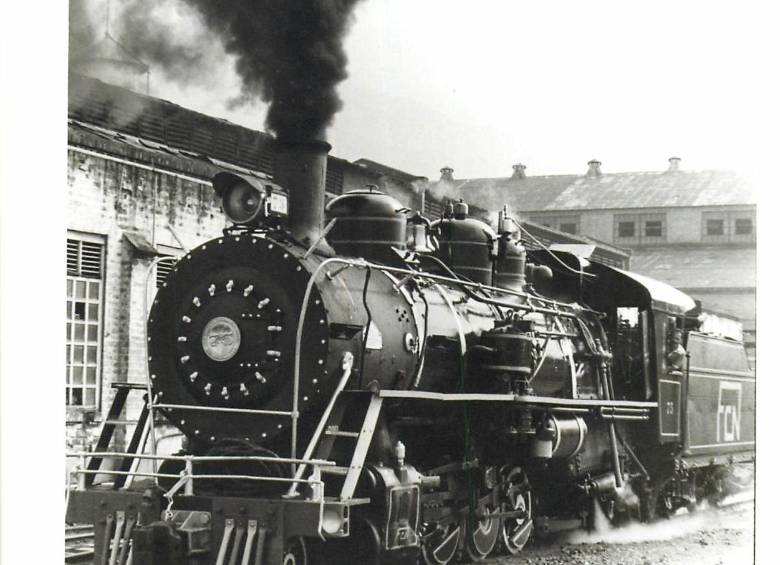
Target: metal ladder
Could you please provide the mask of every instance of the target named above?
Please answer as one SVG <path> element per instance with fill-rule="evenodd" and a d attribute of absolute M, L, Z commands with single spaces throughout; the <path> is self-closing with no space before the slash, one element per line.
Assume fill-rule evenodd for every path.
<path fill-rule="evenodd" d="M 313 470 L 313 478 L 319 480 L 321 474 L 335 475 L 344 478 L 338 495 L 325 492 L 322 496 L 337 498 L 342 501 L 352 499 L 371 443 L 384 399 L 374 392 L 366 391 L 343 390 L 347 377 L 346 375 L 339 384 L 314 433 L 303 456 L 303 460 L 319 460 L 336 461 L 336 466 L 320 467 Z M 355 443 L 352 449 L 333 450 L 339 438 Z M 309 464 L 303 463 L 296 468 L 295 479 L 302 479 Z M 296 496 L 298 487 L 297 482 L 289 489 L 288 496 Z M 327 481 L 332 484 L 325 490 L 331 490 L 334 481 Z M 334 457 L 339 451 L 344 452 L 338 457 Z M 335 481 L 337 487 L 339 481 Z"/>
<path fill-rule="evenodd" d="M 344 477 L 338 497 L 342 501 L 352 499 L 370 446 L 381 410 L 383 399 L 376 394 L 365 391 L 343 391 L 339 395 L 328 418 L 315 450 L 314 458 L 335 461 L 336 465 L 319 469 L 322 474 L 334 475 Z M 334 447 L 338 439 L 355 444 L 351 449 L 343 449 L 344 455 L 338 457 L 338 450 L 334 451 Z M 329 480 L 326 484 L 325 496 L 329 496 L 328 489 Z"/>
<path fill-rule="evenodd" d="M 115 475 L 113 489 L 123 488 L 132 479 L 132 475 L 123 474 L 134 470 L 139 461 L 131 454 L 139 454 L 143 452 L 149 432 L 149 405 L 146 385 L 133 383 L 112 383 L 111 387 L 117 390 L 107 415 L 102 424 L 98 442 L 92 451 L 96 453 L 108 452 L 118 426 L 130 423 L 119 419 L 124 410 L 130 391 L 143 391 L 143 405 L 130 440 L 126 450 L 127 456 L 121 458 L 118 470 L 124 473 Z M 90 473 L 84 475 L 85 487 L 91 487 L 104 459 L 103 455 L 90 457 L 86 466 Z"/>

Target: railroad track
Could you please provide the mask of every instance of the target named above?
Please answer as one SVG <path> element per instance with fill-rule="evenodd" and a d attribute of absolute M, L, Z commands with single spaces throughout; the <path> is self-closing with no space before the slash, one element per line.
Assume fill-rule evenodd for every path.
<path fill-rule="evenodd" d="M 74 524 L 65 526 L 65 563 L 86 563 L 91 562 L 94 556 L 94 530 L 92 525 L 82 525 Z"/>

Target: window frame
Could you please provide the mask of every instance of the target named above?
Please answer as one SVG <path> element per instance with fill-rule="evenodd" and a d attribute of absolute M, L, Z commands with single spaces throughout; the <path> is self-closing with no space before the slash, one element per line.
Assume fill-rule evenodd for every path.
<path fill-rule="evenodd" d="M 755 227 L 754 222 L 752 217 L 734 217 L 734 235 L 742 237 L 753 236 L 755 233 Z M 749 222 L 750 229 L 748 232 L 740 233 L 738 226 L 738 222 L 745 222 Z"/>
<path fill-rule="evenodd" d="M 717 243 L 728 242 L 731 238 L 731 234 L 730 223 L 727 212 L 722 210 L 702 211 L 701 222 L 701 241 L 709 243 Z M 721 221 L 723 226 L 723 232 L 720 234 L 709 233 L 709 223 L 713 221 Z"/>
<path fill-rule="evenodd" d="M 665 218 L 657 215 L 647 215 L 642 217 L 642 226 L 641 237 L 643 241 L 662 241 L 666 239 L 666 231 Z M 658 223 L 659 232 L 657 235 L 648 233 L 649 223 Z"/>
<path fill-rule="evenodd" d="M 107 257 L 107 244 L 105 236 L 75 231 L 67 231 L 68 253 L 72 242 L 76 243 L 79 249 L 76 261 L 76 273 L 66 268 L 66 330 L 65 334 L 66 350 L 66 380 L 65 384 L 66 400 L 66 412 L 69 420 L 74 419 L 80 414 L 88 412 L 99 412 L 102 404 L 104 330 L 105 326 L 105 297 Z M 84 273 L 83 262 L 83 247 L 84 243 L 99 246 L 100 258 L 97 277 L 91 276 L 91 272 Z M 80 391 L 81 404 L 76 404 L 76 391 Z M 92 391 L 93 401 L 87 404 L 88 391 Z M 90 370 L 94 370 L 94 376 L 89 379 Z M 77 353 L 80 349 L 82 358 L 77 359 Z M 94 271 L 94 264 L 91 264 L 88 271 Z"/>
<path fill-rule="evenodd" d="M 579 235 L 579 223 L 575 221 L 574 222 L 570 221 L 561 221 L 558 225 L 558 231 L 572 235 Z M 564 226 L 572 226 L 572 229 L 564 229 Z"/>
<path fill-rule="evenodd" d="M 618 237 L 622 239 L 631 239 L 636 237 L 636 221 L 619 221 L 617 226 L 618 232 Z"/>
<path fill-rule="evenodd" d="M 751 243 L 756 241 L 757 233 L 756 215 L 755 210 L 742 210 L 730 212 L 728 221 L 732 234 L 730 240 L 735 243 Z M 748 220 L 751 224 L 751 233 L 737 234 L 736 222 L 740 220 Z"/>
<path fill-rule="evenodd" d="M 712 236 L 722 236 L 726 235 L 726 220 L 722 218 L 706 218 L 705 221 L 705 235 L 709 237 Z M 719 228 L 714 230 L 713 229 L 715 227 Z"/>
<path fill-rule="evenodd" d="M 639 214 L 615 214 L 613 218 L 613 242 L 617 244 L 626 244 L 631 245 L 638 244 L 640 240 L 641 226 Z M 633 225 L 633 235 L 629 236 L 620 235 L 620 225 L 629 223 Z"/>

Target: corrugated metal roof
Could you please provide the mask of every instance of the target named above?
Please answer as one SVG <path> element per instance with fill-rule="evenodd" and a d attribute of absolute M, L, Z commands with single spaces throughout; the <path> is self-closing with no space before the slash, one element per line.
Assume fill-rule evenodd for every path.
<path fill-rule="evenodd" d="M 69 78 L 68 105 L 68 118 L 163 144 L 172 148 L 190 151 L 254 170 L 272 174 L 274 161 L 273 137 L 269 134 L 240 126 L 236 124 L 199 113 L 164 100 L 140 94 L 87 77 L 71 74 Z"/>
<path fill-rule="evenodd" d="M 665 282 L 681 289 L 702 288 L 715 289 L 738 288 L 754 288 L 756 284 L 756 248 L 716 246 L 694 246 L 644 249 L 640 248 L 633 250 L 631 258 L 631 270 L 636 272 Z"/>
<path fill-rule="evenodd" d="M 189 168 L 199 162 L 228 169 L 233 168 L 273 176 L 275 156 L 274 137 L 266 132 L 249 129 L 223 119 L 211 117 L 160 99 L 144 95 L 88 77 L 72 73 L 69 77 L 69 96 L 68 101 L 69 135 L 73 137 L 87 131 L 92 135 L 157 154 L 158 159 L 163 153 L 190 161 L 184 168 Z M 353 168 L 365 173 L 372 172 L 357 164 L 329 155 L 326 180 L 328 192 L 339 194 L 343 191 L 344 169 Z M 171 163 L 174 169 L 180 170 L 176 163 Z M 79 143 L 87 138 L 81 136 Z"/>
<path fill-rule="evenodd" d="M 409 173 L 369 159 L 361 158 L 354 161 L 354 164 L 365 168 L 370 171 L 398 179 L 404 182 L 410 182 L 422 180 L 427 181 L 427 178 Z"/>
<path fill-rule="evenodd" d="M 439 194 L 444 193 L 453 198 L 461 198 L 467 202 L 473 201 L 488 209 L 498 209 L 506 203 L 515 211 L 616 209 L 704 206 L 756 204 L 755 191 L 747 179 L 731 171 L 681 171 L 609 173 L 596 177 L 572 175 L 530 176 L 521 179 L 501 178 L 490 178 L 459 180 L 449 183 L 441 181 L 430 183 L 430 189 Z"/>

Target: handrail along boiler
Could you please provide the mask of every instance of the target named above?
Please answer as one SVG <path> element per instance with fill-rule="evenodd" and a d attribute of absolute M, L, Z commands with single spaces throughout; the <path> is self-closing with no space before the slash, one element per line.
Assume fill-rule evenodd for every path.
<path fill-rule="evenodd" d="M 281 143 L 274 182 L 226 171 L 212 181 L 232 225 L 218 238 L 198 245 L 177 263 L 154 299 L 148 322 L 149 385 L 118 385 L 116 413 L 134 387 L 146 393 L 146 405 L 126 453 L 108 451 L 113 427 L 106 422 L 96 452 L 79 454 L 78 487 L 69 492 L 68 521 L 95 523 L 95 563 L 301 564 L 310 562 L 407 563 L 445 564 L 457 559 L 480 561 L 495 551 L 519 552 L 533 533 L 589 524 L 597 511 L 617 522 L 636 516 L 648 520 L 705 498 L 720 498 L 739 482 L 741 465 L 754 455 L 754 377 L 740 342 L 700 331 L 692 299 L 668 285 L 564 251 L 525 249 L 506 210 L 499 213 L 498 230 L 468 215 L 468 206 L 459 202 L 434 222 L 409 211 L 374 187 L 348 192 L 323 206 L 327 143 Z M 155 415 L 162 415 L 186 436 L 186 448 L 174 455 L 158 455 L 153 434 Z"/>

